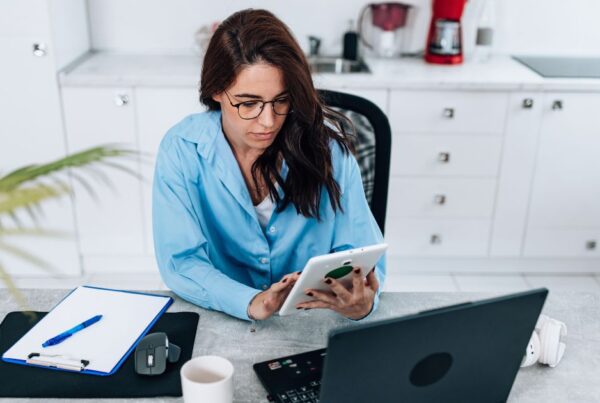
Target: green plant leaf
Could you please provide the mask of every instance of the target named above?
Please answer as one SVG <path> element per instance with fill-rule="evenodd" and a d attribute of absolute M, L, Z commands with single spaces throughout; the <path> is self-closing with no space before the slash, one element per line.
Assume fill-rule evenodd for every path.
<path fill-rule="evenodd" d="M 7 213 L 13 213 L 18 209 L 34 205 L 46 200 L 58 197 L 68 193 L 71 189 L 64 189 L 53 187 L 43 184 L 38 184 L 33 186 L 14 188 L 8 191 L 0 192 L 0 214 Z"/>
<path fill-rule="evenodd" d="M 49 163 L 29 165 L 15 170 L 0 178 L 0 192 L 10 190 L 24 183 L 70 168 L 78 167 L 91 164 L 97 162 L 103 161 L 109 158 L 123 157 L 128 156 L 135 155 L 136 151 L 118 148 L 110 146 L 103 146 L 95 147 L 75 153 Z"/>

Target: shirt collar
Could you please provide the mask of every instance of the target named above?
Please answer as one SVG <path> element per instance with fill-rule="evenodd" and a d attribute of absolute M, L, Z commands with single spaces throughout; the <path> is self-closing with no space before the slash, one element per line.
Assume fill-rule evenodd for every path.
<path fill-rule="evenodd" d="M 222 137 L 221 115 L 221 111 L 210 111 L 202 113 L 196 114 L 189 116 L 188 130 L 184 130 L 180 136 L 185 140 L 196 144 L 197 151 L 199 155 L 208 160 L 212 160 L 214 154 L 216 141 L 220 136 Z"/>

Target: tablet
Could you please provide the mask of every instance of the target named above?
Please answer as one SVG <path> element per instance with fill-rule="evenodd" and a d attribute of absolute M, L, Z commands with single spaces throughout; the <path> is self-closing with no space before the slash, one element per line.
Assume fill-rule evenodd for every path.
<path fill-rule="evenodd" d="M 305 290 L 309 288 L 318 290 L 329 291 L 330 287 L 322 281 L 328 276 L 335 279 L 344 285 L 350 287 L 352 283 L 352 271 L 354 267 L 360 267 L 364 278 L 373 267 L 374 267 L 387 248 L 387 244 L 382 243 L 364 247 L 342 251 L 314 257 L 308 261 L 281 308 L 279 312 L 280 317 L 300 311 L 295 307 L 299 303 L 314 299 L 304 294 Z"/>

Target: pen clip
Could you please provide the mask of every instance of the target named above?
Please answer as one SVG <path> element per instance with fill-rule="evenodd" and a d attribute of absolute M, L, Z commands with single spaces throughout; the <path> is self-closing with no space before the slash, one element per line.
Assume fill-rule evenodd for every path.
<path fill-rule="evenodd" d="M 52 368 L 55 368 L 73 371 L 83 371 L 89 364 L 90 360 L 78 359 L 60 355 L 48 355 L 32 352 L 28 356 L 26 363 L 36 365 Z"/>

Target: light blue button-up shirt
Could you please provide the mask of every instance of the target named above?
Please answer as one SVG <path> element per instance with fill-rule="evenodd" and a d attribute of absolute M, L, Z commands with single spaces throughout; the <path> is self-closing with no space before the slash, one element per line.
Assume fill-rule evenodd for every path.
<path fill-rule="evenodd" d="M 221 311 L 239 318 L 248 320 L 247 308 L 253 297 L 287 274 L 301 270 L 312 256 L 379 243 L 384 239 L 372 215 L 364 194 L 359 168 L 352 154 L 345 154 L 336 142 L 331 143 L 334 178 L 340 187 L 342 211 L 333 212 L 327 191 L 323 190 L 320 205 L 321 221 L 298 214 L 292 203 L 280 212 L 274 211 L 264 231 L 260 225 L 250 195 L 235 157 L 222 131 L 220 112 L 206 112 L 189 116 L 168 131 L 161 143 L 157 157 L 153 191 L 153 228 L 156 257 L 162 278 L 168 287 L 181 297 L 202 307 Z M 381 257 L 375 269 L 381 288 L 385 275 L 385 258 Z M 285 178 L 288 169 L 284 160 L 281 174 Z M 375 311 L 378 301 L 378 295 L 373 306 Z"/>

